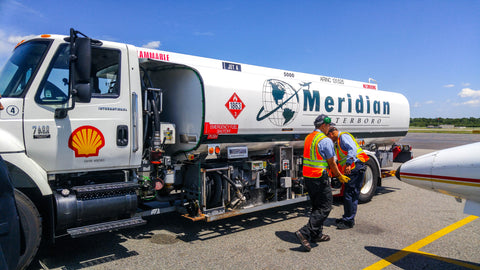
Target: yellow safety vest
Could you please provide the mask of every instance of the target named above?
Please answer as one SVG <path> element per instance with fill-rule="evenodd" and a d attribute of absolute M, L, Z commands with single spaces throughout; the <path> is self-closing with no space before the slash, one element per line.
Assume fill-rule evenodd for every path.
<path fill-rule="evenodd" d="M 338 161 L 339 167 L 341 173 L 344 174 L 348 155 L 348 151 L 343 150 L 341 147 L 340 141 L 341 135 L 346 134 L 348 134 L 356 144 L 356 157 L 361 161 L 364 163 L 368 161 L 369 159 L 368 155 L 366 154 L 355 139 L 350 133 L 346 132 L 340 132 L 337 141 L 336 148 L 335 146 Z M 352 171 L 355 167 L 355 163 L 350 164 Z"/>

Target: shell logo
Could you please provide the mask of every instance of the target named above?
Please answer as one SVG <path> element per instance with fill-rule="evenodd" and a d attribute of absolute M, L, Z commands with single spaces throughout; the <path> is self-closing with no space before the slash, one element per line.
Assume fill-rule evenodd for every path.
<path fill-rule="evenodd" d="M 82 126 L 73 131 L 70 136 L 68 144 L 69 148 L 75 152 L 75 157 L 81 157 L 98 156 L 100 150 L 105 144 L 105 140 L 103 135 L 101 131 L 95 127 L 86 125 L 88 126 Z"/>

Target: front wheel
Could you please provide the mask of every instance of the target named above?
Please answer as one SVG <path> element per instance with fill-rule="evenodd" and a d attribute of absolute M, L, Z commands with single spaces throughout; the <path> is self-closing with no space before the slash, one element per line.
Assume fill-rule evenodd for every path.
<path fill-rule="evenodd" d="M 31 200 L 23 193 L 15 188 L 15 198 L 21 225 L 22 243 L 22 253 L 20 257 L 17 269 L 25 269 L 30 263 L 36 254 L 38 250 L 41 241 L 42 231 L 42 226 L 41 217 L 37 209 Z"/>
<path fill-rule="evenodd" d="M 359 202 L 361 203 L 365 203 L 370 201 L 375 193 L 377 187 L 379 176 L 379 174 L 377 166 L 375 162 L 371 157 L 365 164 L 366 165 L 366 169 L 361 190 L 360 189 Z"/>

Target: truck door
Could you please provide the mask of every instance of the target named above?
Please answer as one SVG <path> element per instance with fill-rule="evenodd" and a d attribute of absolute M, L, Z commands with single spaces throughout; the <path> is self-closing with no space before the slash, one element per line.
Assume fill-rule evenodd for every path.
<path fill-rule="evenodd" d="M 131 109 L 128 89 L 128 61 L 126 56 L 126 47 L 92 47 L 92 70 L 91 74 L 92 98 L 90 103 L 75 103 L 75 108 L 69 111 L 67 118 L 59 119 L 54 117 L 56 108 L 69 106 L 68 89 L 69 71 L 68 67 L 69 51 L 69 44 L 64 43 L 59 46 L 49 64 L 44 76 L 36 81 L 37 91 L 30 91 L 25 99 L 24 120 L 24 135 L 27 155 L 33 159 L 49 172 L 60 172 L 123 168 L 130 166 L 131 141 L 129 137 L 131 122 L 130 113 Z"/>

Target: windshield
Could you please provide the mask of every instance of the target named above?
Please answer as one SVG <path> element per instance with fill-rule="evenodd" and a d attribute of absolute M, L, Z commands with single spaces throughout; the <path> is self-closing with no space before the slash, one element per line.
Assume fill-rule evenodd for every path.
<path fill-rule="evenodd" d="M 34 41 L 23 44 L 16 48 L 13 54 L 0 72 L 0 93 L 1 97 L 18 97 L 22 96 L 33 75 L 37 69 L 46 52 L 51 41 L 45 40 L 40 41 Z"/>

